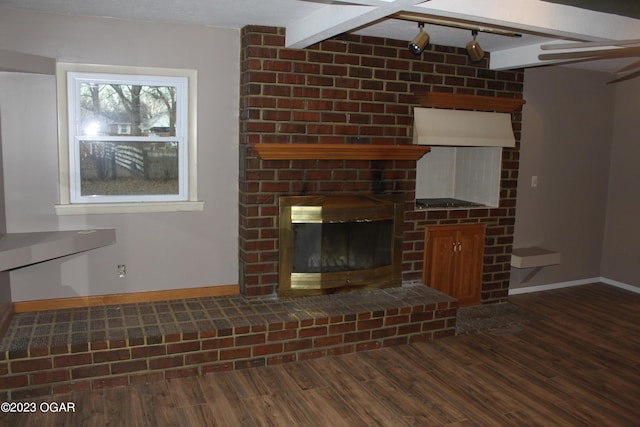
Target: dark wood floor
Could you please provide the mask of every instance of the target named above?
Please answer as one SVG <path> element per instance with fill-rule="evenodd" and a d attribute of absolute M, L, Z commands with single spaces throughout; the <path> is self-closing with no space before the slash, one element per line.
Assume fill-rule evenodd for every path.
<path fill-rule="evenodd" d="M 0 414 L 0 425 L 15 426 L 209 426 L 373 426 L 640 426 L 640 295 L 599 284 L 510 297 L 512 303 L 544 316 L 544 320 L 423 343 L 263 368 L 83 393 L 50 397 L 47 402 L 74 402 L 76 413 L 43 413 L 40 409 L 41 401 L 36 401 L 37 413 L 27 415 Z"/>

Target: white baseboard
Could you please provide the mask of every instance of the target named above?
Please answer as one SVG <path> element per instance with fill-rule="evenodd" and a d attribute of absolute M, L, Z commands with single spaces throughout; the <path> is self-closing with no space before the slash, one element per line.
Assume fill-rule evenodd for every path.
<path fill-rule="evenodd" d="M 635 286 L 616 281 L 607 278 L 601 277 L 600 278 L 600 282 L 616 287 L 629 291 L 640 294 L 640 287 Z"/>
<path fill-rule="evenodd" d="M 603 283 L 629 291 L 636 293 L 640 293 L 640 287 L 638 287 L 602 277 L 596 277 L 592 278 L 543 285 L 509 289 L 509 295 L 513 295 L 550 290 L 596 283 Z"/>
<path fill-rule="evenodd" d="M 531 287 L 514 288 L 509 290 L 509 295 L 512 295 L 550 290 L 583 285 L 587 284 L 596 283 L 600 281 L 600 277 L 595 277 L 597 278 L 584 279 L 572 281 L 562 282 L 544 285 L 530 286 Z"/>

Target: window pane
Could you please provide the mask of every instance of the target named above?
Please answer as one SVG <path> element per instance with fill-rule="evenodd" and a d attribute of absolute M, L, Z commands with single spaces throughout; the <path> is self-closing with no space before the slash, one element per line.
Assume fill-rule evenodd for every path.
<path fill-rule="evenodd" d="M 106 195 L 112 196 L 119 195 L 125 196 L 132 195 L 174 195 L 179 194 L 178 142 L 116 142 L 80 141 L 80 154 L 81 196 Z"/>
<path fill-rule="evenodd" d="M 148 135 L 175 136 L 177 93 L 175 86 L 158 86 L 91 82 L 80 82 L 80 116 L 78 134 L 89 136 L 107 135 L 112 136 L 144 136 Z"/>
<path fill-rule="evenodd" d="M 189 128 L 195 124 L 190 120 L 189 99 L 196 94 L 189 81 L 196 79 L 195 71 L 158 69 L 160 74 L 155 74 L 152 69 L 104 66 L 91 66 L 92 70 L 101 72 L 66 71 L 68 111 L 68 144 L 69 202 L 81 204 L 148 203 L 183 202 L 195 197 L 195 174 L 190 174 L 189 149 L 195 146 L 195 139 L 190 138 Z M 61 193 L 62 203 L 65 195 Z"/>

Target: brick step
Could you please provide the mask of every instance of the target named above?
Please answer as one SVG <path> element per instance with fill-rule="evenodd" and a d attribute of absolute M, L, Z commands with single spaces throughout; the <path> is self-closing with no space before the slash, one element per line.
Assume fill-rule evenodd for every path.
<path fill-rule="evenodd" d="M 422 285 L 290 299 L 248 299 L 239 295 L 23 313 L 15 315 L 0 345 L 0 396 L 5 400 L 16 400 L 48 395 L 154 381 L 298 361 L 421 341 L 428 341 L 455 334 L 455 321 L 458 304 L 455 299 Z"/>

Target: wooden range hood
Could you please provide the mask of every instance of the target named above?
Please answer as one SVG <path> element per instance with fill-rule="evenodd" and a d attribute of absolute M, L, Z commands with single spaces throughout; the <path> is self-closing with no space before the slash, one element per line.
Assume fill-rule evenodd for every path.
<path fill-rule="evenodd" d="M 414 109 L 414 122 L 413 143 L 432 146 L 515 147 L 515 142 L 511 120 L 511 113 L 522 107 L 525 101 L 521 99 L 517 99 L 461 94 L 416 91 L 415 95 L 421 106 Z"/>

